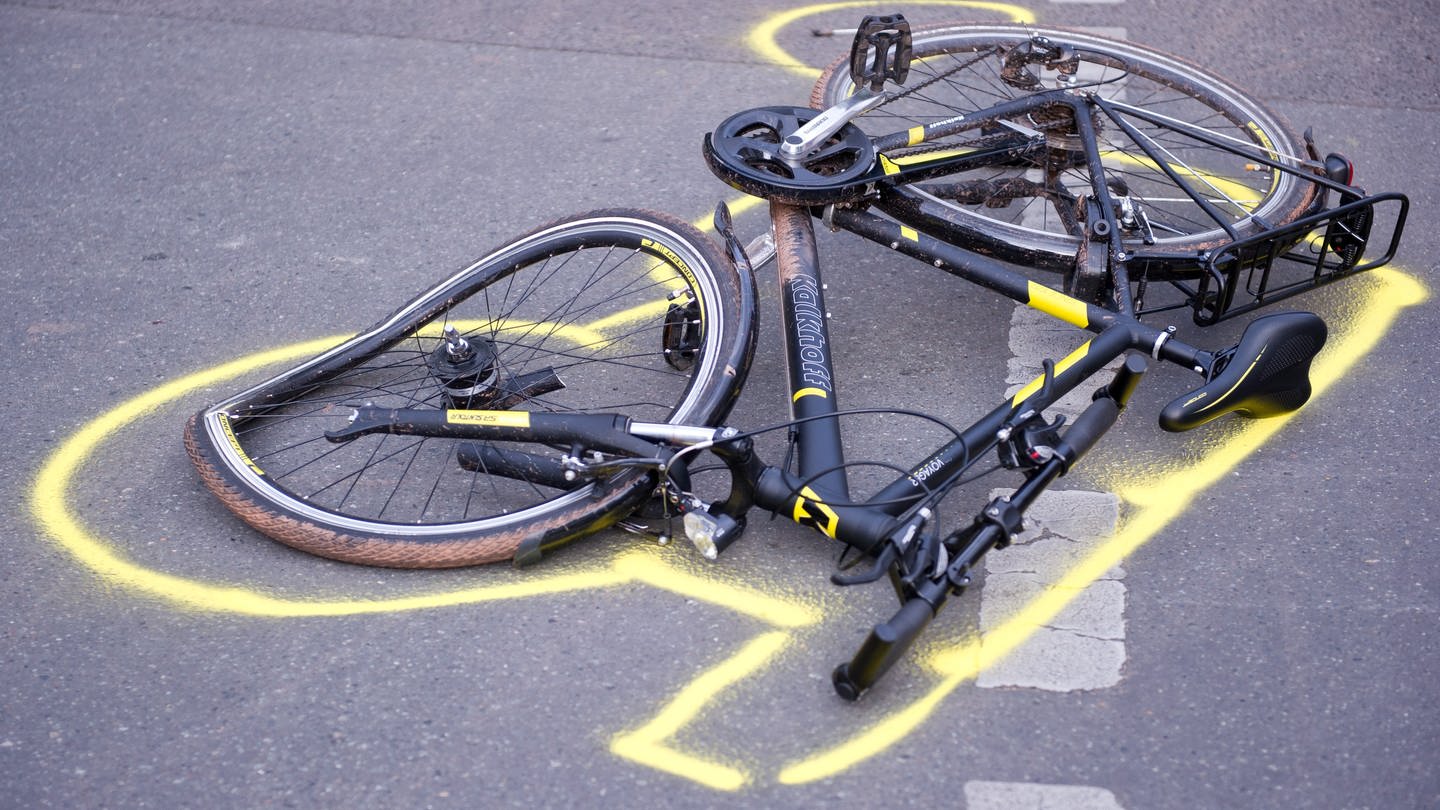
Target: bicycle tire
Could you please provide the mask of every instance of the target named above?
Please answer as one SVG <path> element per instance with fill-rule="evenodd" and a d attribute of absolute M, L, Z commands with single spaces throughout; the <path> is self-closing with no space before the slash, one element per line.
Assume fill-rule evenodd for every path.
<path fill-rule="evenodd" d="M 1001 53 L 1038 35 L 1074 46 L 1082 61 L 1075 85 L 1110 98 L 1120 93 L 1171 117 L 1270 150 L 1283 165 L 1298 166 L 1305 152 L 1282 118 L 1232 84 L 1193 64 L 1156 50 L 1080 31 L 1025 25 L 991 24 L 944 24 L 914 29 L 912 69 L 900 97 L 854 120 L 873 137 L 969 113 L 1026 93 L 999 78 Z M 996 181 L 1032 178 L 1044 171 L 1035 164 L 977 170 L 944 179 L 968 190 L 953 201 L 927 190 L 947 187 L 921 184 L 884 189 L 876 206 L 898 218 L 917 217 L 936 235 L 1007 261 L 1062 272 L 1073 270 L 1079 241 L 1058 211 L 1053 215 L 1039 196 L 1016 208 L 1024 193 Z M 1318 200 L 1316 184 L 1295 175 L 1248 162 L 1240 157 L 1130 116 L 1127 121 L 1169 148 L 1184 172 L 1211 188 L 1241 237 L 1261 230 L 1260 219 L 1274 228 L 1307 213 Z M 1227 243 L 1230 237 L 1192 202 L 1169 199 L 1178 189 L 1117 125 L 1105 118 L 1098 135 L 1107 177 L 1122 176 L 1158 227 L 1150 254 L 1191 254 Z M 811 106 L 825 109 L 853 93 L 847 56 L 824 70 L 812 91 Z M 1195 275 L 1200 269 L 1195 261 L 1174 258 L 1158 263 L 1159 277 Z M 1057 181 L 1067 188 L 1089 190 L 1089 172 L 1082 166 L 1062 170 Z M 1077 155 L 1079 147 L 1061 134 L 1047 139 L 1046 160 L 1068 149 Z M 969 131 L 919 147 L 925 149 L 961 148 L 976 135 Z M 1139 233 L 1126 240 L 1129 253 L 1143 246 Z M 1043 131 L 1048 123 L 1031 120 L 1017 124 Z M 994 196 L 974 191 L 990 181 Z"/>
<path fill-rule="evenodd" d="M 563 483 L 555 474 L 565 449 L 380 434 L 337 444 L 324 440 L 323 431 L 340 427 L 353 406 L 463 408 L 617 412 L 655 423 L 716 424 L 727 414 L 745 376 L 753 347 L 753 285 L 707 237 L 678 219 L 644 210 L 610 209 L 560 219 L 514 240 L 427 291 L 369 329 L 328 352 L 193 416 L 185 429 L 185 445 L 206 487 L 247 524 L 286 545 L 331 559 L 385 567 L 426 568 L 466 566 L 515 558 L 519 564 L 620 520 L 654 491 L 655 472 L 633 468 L 590 483 Z M 488 367 L 462 378 L 442 359 L 447 324 L 489 360 Z"/>

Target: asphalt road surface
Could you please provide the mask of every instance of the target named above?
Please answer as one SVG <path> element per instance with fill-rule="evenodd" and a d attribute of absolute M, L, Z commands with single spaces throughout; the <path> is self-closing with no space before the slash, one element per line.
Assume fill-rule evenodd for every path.
<path fill-rule="evenodd" d="M 8 499 L 0 582 L 0 807 L 33 808 L 921 806 L 987 808 L 1415 808 L 1440 806 L 1437 614 L 1440 610 L 1434 348 L 1440 112 L 1440 9 L 1432 2 L 1075 2 L 894 4 L 455 2 L 0 0 L 0 321 L 4 337 L 0 480 Z M 706 171 L 700 136 L 733 112 L 758 105 L 805 103 L 814 71 L 848 44 L 809 31 L 851 25 L 868 7 L 924 21 L 1019 18 L 1106 30 L 1186 57 L 1231 78 L 1358 164 L 1361 185 L 1411 195 L 1411 225 L 1393 269 L 1306 296 L 1334 331 L 1318 397 L 1293 419 L 1164 435 L 1149 417 L 1185 383 L 1179 371 L 1154 373 L 1117 431 L 1066 486 L 1076 492 L 980 587 L 945 612 L 916 651 L 858 705 L 836 699 L 827 675 L 894 606 L 885 586 L 840 590 L 828 583 L 836 549 L 804 528 L 761 519 L 714 565 L 688 550 L 607 532 L 536 567 L 413 572 L 368 569 L 311 558 L 249 531 L 202 489 L 179 442 L 183 420 L 304 343 L 354 332 L 503 239 L 564 213 L 615 204 L 658 208 L 694 220 L 734 193 Z M 851 238 L 822 237 L 845 405 L 916 407 L 959 419 L 993 401 L 1027 333 L 1006 302 Z M 784 418 L 782 364 L 769 310 L 759 360 L 733 422 L 752 426 Z M 1088 565 L 1085 596 L 1025 627 L 1024 607 L 1055 588 L 1039 569 Z M 884 421 L 854 426 L 853 453 L 881 459 L 919 439 Z M 758 207 L 738 216 L 746 236 L 765 227 Z M 1060 557 L 1022 563 L 1059 538 Z M 760 277 L 766 306 L 776 301 L 769 268 Z M 1228 323 L 1205 340 L 1233 342 Z"/>

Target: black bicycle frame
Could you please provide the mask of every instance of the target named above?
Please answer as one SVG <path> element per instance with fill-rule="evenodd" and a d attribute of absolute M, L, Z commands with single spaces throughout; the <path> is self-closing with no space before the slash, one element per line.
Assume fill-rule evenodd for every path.
<path fill-rule="evenodd" d="M 1005 266 L 864 211 L 838 209 L 831 212 L 832 222 L 838 227 L 914 257 L 1097 335 L 1048 368 L 1046 374 L 1001 404 L 865 502 L 853 504 L 845 475 L 836 381 L 831 359 L 818 257 L 810 209 L 772 203 L 777 263 L 783 306 L 782 330 L 785 343 L 798 473 L 767 467 L 755 477 L 754 503 L 866 551 L 874 549 L 904 516 L 933 493 L 946 491 L 970 467 L 998 445 L 1010 430 L 1036 415 L 1128 351 L 1137 349 L 1206 374 L 1215 356 L 1175 340 L 1171 331 L 1152 328 L 1129 316 L 1080 301 L 1032 281 Z"/>

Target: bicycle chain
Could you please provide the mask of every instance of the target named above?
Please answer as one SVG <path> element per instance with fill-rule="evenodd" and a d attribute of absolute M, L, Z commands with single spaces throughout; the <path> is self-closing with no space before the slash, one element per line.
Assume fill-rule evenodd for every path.
<path fill-rule="evenodd" d="M 992 47 L 982 52 L 978 52 L 973 58 L 960 63 L 912 87 L 907 87 L 878 104 L 875 109 L 880 109 L 895 101 L 905 98 L 976 64 L 987 58 L 1002 54 L 1004 49 Z M 1033 113 L 1028 117 L 1029 123 L 1038 131 L 1053 132 L 1059 135 L 1074 135 L 1076 131 L 1071 108 L 1067 105 L 1056 105 L 1053 115 L 1044 115 L 1045 109 L 1039 110 L 1040 117 Z M 953 148 L 953 144 L 933 143 L 886 152 L 887 156 L 899 157 L 922 154 Z M 1100 122 L 1097 110 L 1092 115 L 1093 122 L 1098 132 Z M 989 140 L 983 138 L 972 143 L 982 146 Z"/>

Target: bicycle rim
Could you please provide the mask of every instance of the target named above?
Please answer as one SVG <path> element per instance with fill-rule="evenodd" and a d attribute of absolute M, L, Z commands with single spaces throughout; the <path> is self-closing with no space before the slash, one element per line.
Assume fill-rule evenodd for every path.
<path fill-rule="evenodd" d="M 916 29 L 911 73 L 898 98 L 856 119 L 856 123 L 875 136 L 968 114 L 1041 89 L 1072 88 L 1204 129 L 1214 136 L 1293 167 L 1299 165 L 1300 146 L 1279 117 L 1231 85 L 1178 58 L 1146 48 L 1077 31 L 1006 25 L 961 25 Z M 1075 234 L 1077 200 L 1092 193 L 1088 168 L 1084 163 L 1069 108 L 1033 113 L 1024 120 L 996 122 L 923 145 L 919 151 L 972 148 L 984 139 L 1018 129 L 1044 133 L 1047 148 L 1029 159 L 952 175 L 941 180 L 896 187 L 891 198 L 900 210 L 915 211 L 947 235 L 999 256 L 1056 270 L 1070 269 L 1080 240 Z M 1115 197 L 1126 196 L 1148 223 L 1154 251 L 1187 252 L 1209 248 L 1228 240 L 1227 232 L 1167 175 L 1168 168 L 1203 196 L 1239 233 L 1255 230 L 1260 220 L 1274 227 L 1303 214 L 1314 198 L 1315 184 L 1184 134 L 1179 127 L 1120 113 L 1139 138 L 1092 106 L 1102 164 Z M 1025 67 L 1040 83 L 1033 89 L 1018 88 L 1001 77 L 1005 52 L 1037 35 L 1073 46 L 1080 62 L 1073 81 L 1063 84 L 1060 72 L 1035 65 Z M 815 87 L 811 104 L 827 107 L 854 92 L 843 59 L 827 70 Z M 1127 243 L 1138 246 L 1147 235 L 1138 220 L 1126 232 Z M 1158 161 L 1140 147 L 1140 140 L 1162 157 Z M 889 157 L 904 160 L 902 149 Z"/>
<path fill-rule="evenodd" d="M 705 238 L 683 223 L 649 212 L 598 212 L 544 227 L 480 260 L 343 345 L 196 416 L 186 440 L 207 484 L 240 516 L 274 538 L 313 553 L 371 564 L 432 567 L 487 562 L 584 532 L 647 495 L 654 475 L 636 470 L 584 485 L 566 481 L 559 460 L 570 448 L 378 434 L 338 444 L 325 439 L 325 431 L 341 427 L 356 406 L 620 412 L 640 421 L 710 423 L 728 406 L 737 375 L 723 373 L 744 333 L 734 316 L 737 282 L 733 268 Z M 456 365 L 453 361 L 457 336 L 483 358 Z"/>

